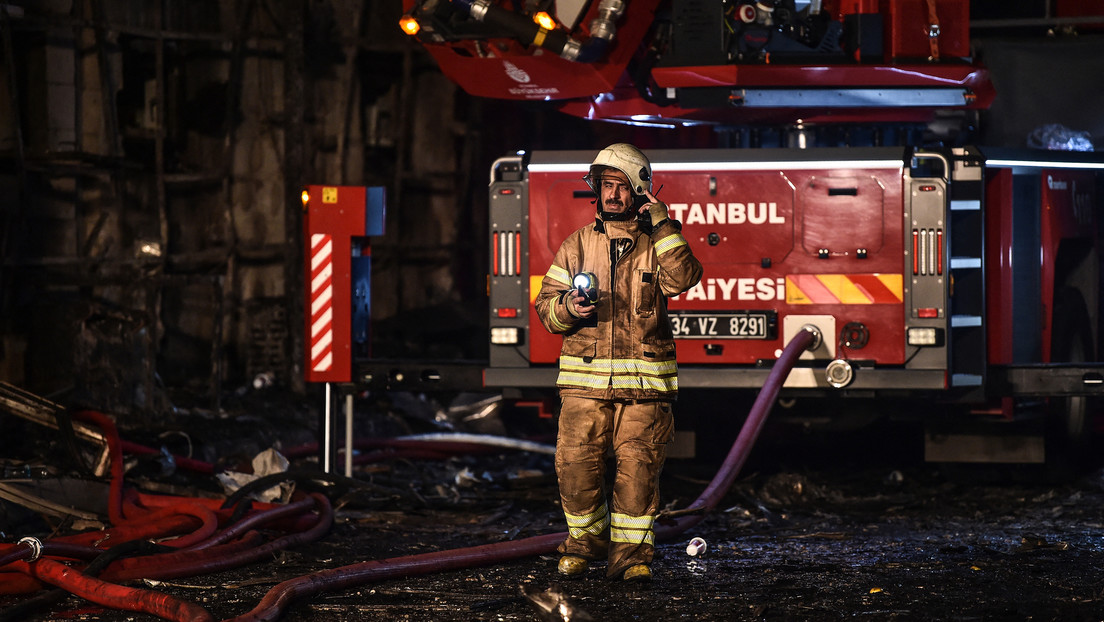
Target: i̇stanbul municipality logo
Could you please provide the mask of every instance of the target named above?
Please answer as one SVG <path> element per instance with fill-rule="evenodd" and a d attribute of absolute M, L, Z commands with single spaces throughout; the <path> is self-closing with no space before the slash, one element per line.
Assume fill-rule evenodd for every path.
<path fill-rule="evenodd" d="M 524 71 L 508 61 L 504 61 L 504 65 L 507 76 L 519 83 L 524 84 L 530 82 L 530 76 Z"/>

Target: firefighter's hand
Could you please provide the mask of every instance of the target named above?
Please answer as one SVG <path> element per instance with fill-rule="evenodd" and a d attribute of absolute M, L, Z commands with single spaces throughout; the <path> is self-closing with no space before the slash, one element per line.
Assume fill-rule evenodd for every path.
<path fill-rule="evenodd" d="M 567 301 L 571 308 L 572 313 L 578 317 L 583 318 L 588 318 L 594 315 L 596 311 L 596 305 L 589 303 L 587 298 L 576 289 L 572 289 L 567 297 Z"/>
<path fill-rule="evenodd" d="M 648 217 L 653 228 L 657 226 L 668 219 L 667 207 L 664 203 L 659 201 L 649 190 L 646 193 L 649 203 L 640 208 L 640 214 Z"/>

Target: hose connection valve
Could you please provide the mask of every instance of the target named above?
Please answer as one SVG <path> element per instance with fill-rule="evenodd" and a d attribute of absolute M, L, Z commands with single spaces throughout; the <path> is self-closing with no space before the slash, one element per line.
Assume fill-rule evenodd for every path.
<path fill-rule="evenodd" d="M 802 330 L 812 333 L 813 339 L 806 349 L 809 351 L 813 351 L 820 347 L 823 341 L 823 335 L 820 329 L 816 325 L 810 324 L 806 324 L 802 326 Z"/>
<path fill-rule="evenodd" d="M 23 561 L 30 563 L 37 561 L 42 556 L 43 550 L 43 543 L 37 538 L 29 536 L 19 539 L 18 544 L 26 544 L 31 549 L 31 556 Z"/>
<path fill-rule="evenodd" d="M 842 388 L 850 384 L 854 376 L 854 372 L 853 368 L 847 360 L 841 359 L 835 359 L 828 364 L 825 370 L 825 374 L 828 384 L 837 389 Z"/>

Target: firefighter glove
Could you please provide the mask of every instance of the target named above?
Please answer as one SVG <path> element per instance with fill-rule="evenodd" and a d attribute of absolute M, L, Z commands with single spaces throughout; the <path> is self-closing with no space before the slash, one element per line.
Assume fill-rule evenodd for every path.
<path fill-rule="evenodd" d="M 646 216 L 653 228 L 657 226 L 668 219 L 667 206 L 662 202 L 658 201 L 654 201 L 642 208 L 642 216 Z"/>

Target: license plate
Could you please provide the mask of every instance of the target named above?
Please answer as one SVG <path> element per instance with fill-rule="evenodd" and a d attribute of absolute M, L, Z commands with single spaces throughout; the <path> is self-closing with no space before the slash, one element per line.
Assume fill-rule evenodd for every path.
<path fill-rule="evenodd" d="M 670 315 L 674 337 L 686 339 L 775 339 L 777 331 L 776 311 L 750 310 L 719 313 L 713 313 L 686 311 L 671 311 Z"/>

